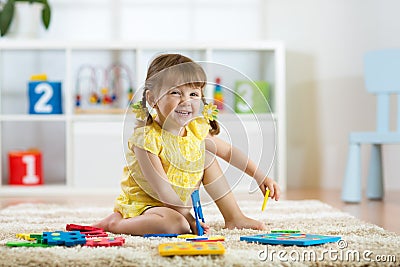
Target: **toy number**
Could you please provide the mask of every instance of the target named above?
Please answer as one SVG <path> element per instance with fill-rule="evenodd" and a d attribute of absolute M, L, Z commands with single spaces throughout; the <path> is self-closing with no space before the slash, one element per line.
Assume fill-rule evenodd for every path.
<path fill-rule="evenodd" d="M 53 95 L 53 91 L 52 87 L 48 84 L 44 83 L 41 83 L 35 87 L 35 93 L 38 94 L 44 93 L 43 94 L 39 99 L 34 106 L 34 108 L 35 112 L 40 113 L 51 113 L 53 109 L 53 105 L 48 104 L 48 102 L 51 98 Z"/>
<path fill-rule="evenodd" d="M 245 103 L 241 102 L 238 103 L 238 108 L 243 112 L 249 112 L 253 106 L 253 88 L 248 84 L 243 84 L 240 89 L 241 89 L 239 93 L 243 99 L 243 100 L 247 101 Z"/>
<path fill-rule="evenodd" d="M 22 158 L 22 162 L 26 164 L 26 175 L 22 178 L 24 184 L 35 184 L 39 182 L 39 177 L 35 174 L 36 170 L 35 167 L 36 159 L 34 156 L 30 155 L 24 155 Z"/>

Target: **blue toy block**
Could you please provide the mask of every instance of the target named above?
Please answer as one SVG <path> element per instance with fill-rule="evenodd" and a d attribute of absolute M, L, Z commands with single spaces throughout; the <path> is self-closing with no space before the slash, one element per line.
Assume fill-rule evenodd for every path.
<path fill-rule="evenodd" d="M 28 83 L 29 107 L 29 114 L 62 114 L 62 101 L 61 82 L 36 81 L 32 81 Z"/>
<path fill-rule="evenodd" d="M 144 234 L 143 237 L 147 238 L 154 237 L 178 237 L 179 234 Z"/>
<path fill-rule="evenodd" d="M 203 228 L 200 224 L 200 220 L 204 223 L 205 221 L 203 216 L 202 209 L 200 201 L 199 192 L 198 190 L 195 190 L 191 195 L 195 216 L 196 221 L 197 235 L 201 236 L 202 234 L 203 236 L 204 232 Z"/>
<path fill-rule="evenodd" d="M 43 241 L 45 244 L 52 245 L 59 245 L 72 246 L 80 244 L 86 244 L 86 242 L 85 235 L 82 234 L 78 231 L 65 232 L 63 231 L 58 231 L 54 232 L 44 232 L 43 235 Z"/>

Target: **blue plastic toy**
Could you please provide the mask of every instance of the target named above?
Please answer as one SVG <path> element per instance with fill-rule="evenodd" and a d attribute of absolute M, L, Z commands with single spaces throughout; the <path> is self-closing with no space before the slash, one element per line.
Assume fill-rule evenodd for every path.
<path fill-rule="evenodd" d="M 196 190 L 192 193 L 191 197 L 195 215 L 196 222 L 197 234 L 198 235 L 200 236 L 204 234 L 204 230 L 202 226 L 200 224 L 200 220 L 204 223 L 205 221 L 203 216 L 202 209 L 200 201 L 199 192 L 200 191 Z"/>
<path fill-rule="evenodd" d="M 57 245 L 74 246 L 80 244 L 85 244 L 86 242 L 85 235 L 82 234 L 78 231 L 65 232 L 63 231 L 57 231 L 55 232 L 43 232 L 43 241 L 45 244 L 52 245 Z"/>

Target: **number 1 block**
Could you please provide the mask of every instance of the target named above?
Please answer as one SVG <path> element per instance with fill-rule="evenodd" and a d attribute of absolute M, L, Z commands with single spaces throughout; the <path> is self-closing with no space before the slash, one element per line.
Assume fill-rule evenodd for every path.
<path fill-rule="evenodd" d="M 29 108 L 29 114 L 62 114 L 62 101 L 61 82 L 36 81 L 28 82 Z"/>
<path fill-rule="evenodd" d="M 42 163 L 42 156 L 40 151 L 36 150 L 29 151 L 12 151 L 8 153 L 9 159 L 9 185 L 39 185 L 43 184 Z"/>

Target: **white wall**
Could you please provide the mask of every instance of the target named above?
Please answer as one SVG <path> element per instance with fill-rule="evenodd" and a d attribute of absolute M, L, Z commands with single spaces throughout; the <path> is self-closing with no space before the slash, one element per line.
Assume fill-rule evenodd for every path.
<path fill-rule="evenodd" d="M 287 49 L 288 183 L 290 187 L 313 187 L 340 188 L 345 167 L 348 133 L 353 130 L 373 130 L 375 126 L 375 98 L 364 91 L 362 67 L 363 54 L 368 50 L 400 46 L 400 17 L 397 12 L 400 8 L 400 1 L 392 0 L 302 0 L 251 0 L 247 1 L 209 0 L 151 0 L 145 1 L 131 0 L 49 0 L 53 8 L 53 15 L 50 31 L 41 33 L 42 38 L 49 39 L 76 40 L 92 40 L 152 41 L 156 42 L 175 41 L 198 41 L 202 42 L 220 40 L 226 42 L 245 40 L 278 39 L 285 41 Z M 400 189 L 400 182 L 395 175 L 400 171 L 397 163 L 400 153 L 400 146 L 392 146 L 384 149 L 384 155 L 386 178 L 386 186 L 391 189 Z M 369 148 L 363 148 L 364 175 L 369 155 Z"/>

